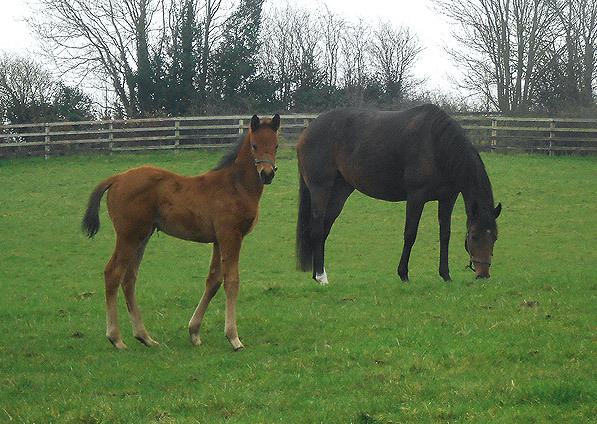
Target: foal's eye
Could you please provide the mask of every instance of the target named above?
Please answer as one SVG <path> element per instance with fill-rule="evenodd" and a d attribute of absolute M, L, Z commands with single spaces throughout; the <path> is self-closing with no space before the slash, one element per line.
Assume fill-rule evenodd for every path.
<path fill-rule="evenodd" d="M 277 144 L 275 147 L 276 152 L 277 151 L 279 146 Z"/>
<path fill-rule="evenodd" d="M 257 145 L 256 144 L 252 144 L 252 146 L 253 150 L 257 151 Z"/>

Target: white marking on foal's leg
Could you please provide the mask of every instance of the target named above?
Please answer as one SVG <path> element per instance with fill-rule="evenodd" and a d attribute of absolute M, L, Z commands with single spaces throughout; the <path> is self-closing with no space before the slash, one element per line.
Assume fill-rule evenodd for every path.
<path fill-rule="evenodd" d="M 324 268 L 323 273 L 319 274 L 316 274 L 315 279 L 320 285 L 327 285 L 329 284 L 327 276 L 325 269 Z"/>

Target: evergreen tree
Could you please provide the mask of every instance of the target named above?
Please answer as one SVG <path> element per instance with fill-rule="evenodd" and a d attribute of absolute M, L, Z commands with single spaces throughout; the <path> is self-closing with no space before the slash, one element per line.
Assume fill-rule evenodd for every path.
<path fill-rule="evenodd" d="M 241 110 L 247 106 L 257 95 L 252 89 L 258 87 L 263 88 L 264 80 L 257 81 L 257 56 L 259 48 L 259 37 L 262 8 L 264 0 L 241 0 L 238 7 L 225 22 L 222 42 L 216 52 L 215 57 L 214 88 L 215 94 L 214 98 L 226 105 L 226 109 Z"/>

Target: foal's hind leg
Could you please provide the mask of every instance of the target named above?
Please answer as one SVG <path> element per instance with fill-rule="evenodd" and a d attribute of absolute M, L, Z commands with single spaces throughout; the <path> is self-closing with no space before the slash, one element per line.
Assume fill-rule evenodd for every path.
<path fill-rule="evenodd" d="M 206 280 L 206 286 L 205 291 L 189 323 L 189 331 L 191 342 L 195 345 L 200 345 L 201 343 L 199 332 L 205 312 L 211 300 L 215 295 L 220 287 L 223 280 L 223 277 L 220 252 L 218 243 L 216 241 L 213 246 L 213 251 L 209 274 Z"/>
<path fill-rule="evenodd" d="M 107 320 L 107 328 L 106 335 L 110 342 L 119 350 L 126 349 L 127 346 L 123 343 L 120 332 L 118 328 L 118 321 L 117 300 L 118 290 L 129 267 L 135 256 L 138 245 L 127 243 L 117 237 L 115 250 L 104 271 L 105 281 Z"/>
<path fill-rule="evenodd" d="M 136 254 L 133 259 L 127 270 L 124 278 L 122 282 L 122 287 L 128 311 L 130 316 L 133 329 L 133 333 L 135 338 L 150 348 L 159 344 L 150 337 L 143 323 L 135 294 L 135 287 L 138 275 L 138 271 L 143 255 L 146 246 L 151 236 L 151 232 L 141 243 L 137 249 Z"/>

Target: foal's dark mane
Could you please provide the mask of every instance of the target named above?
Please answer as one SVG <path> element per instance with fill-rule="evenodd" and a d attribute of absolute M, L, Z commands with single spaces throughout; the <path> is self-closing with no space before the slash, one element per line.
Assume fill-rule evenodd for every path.
<path fill-rule="evenodd" d="M 475 196 L 482 206 L 489 206 L 493 208 L 494 201 L 491 183 L 483 162 L 477 150 L 473 145 L 462 126 L 445 112 L 439 108 L 435 108 L 430 117 L 433 138 L 436 142 L 434 146 L 438 163 L 443 173 L 463 192 Z"/>
<path fill-rule="evenodd" d="M 248 134 L 244 133 L 240 134 L 235 144 L 231 146 L 227 153 L 221 158 L 216 167 L 212 169 L 213 171 L 220 170 L 229 166 L 235 161 L 237 157 L 247 135 Z"/>

